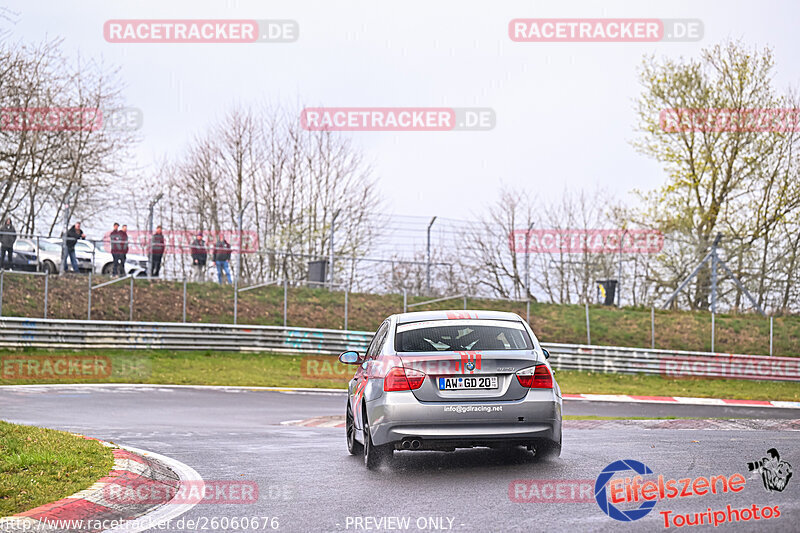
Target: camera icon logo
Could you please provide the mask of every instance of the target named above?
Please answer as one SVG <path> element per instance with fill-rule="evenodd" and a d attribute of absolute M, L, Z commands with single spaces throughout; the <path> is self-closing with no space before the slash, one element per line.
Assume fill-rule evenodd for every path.
<path fill-rule="evenodd" d="M 764 457 L 756 461 L 747 463 L 748 471 L 755 473 L 760 474 L 765 489 L 769 492 L 782 492 L 786 487 L 792 475 L 792 468 L 789 463 L 780 459 L 779 453 L 774 447 L 767 451 L 768 457 Z"/>

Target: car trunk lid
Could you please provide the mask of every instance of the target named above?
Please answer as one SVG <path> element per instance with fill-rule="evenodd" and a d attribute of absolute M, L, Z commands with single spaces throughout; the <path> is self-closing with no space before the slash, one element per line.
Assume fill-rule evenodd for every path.
<path fill-rule="evenodd" d="M 422 352 L 400 354 L 403 366 L 424 372 L 427 377 L 420 388 L 413 390 L 415 396 L 419 401 L 440 402 L 491 401 L 509 401 L 518 400 L 524 397 L 528 389 L 521 386 L 515 376 L 516 371 L 536 365 L 538 361 L 535 350 L 504 350 L 494 351 Z M 473 386 L 478 388 L 459 389 L 451 390 L 445 387 L 460 386 L 464 385 Z M 494 381 L 496 377 L 496 387 Z"/>

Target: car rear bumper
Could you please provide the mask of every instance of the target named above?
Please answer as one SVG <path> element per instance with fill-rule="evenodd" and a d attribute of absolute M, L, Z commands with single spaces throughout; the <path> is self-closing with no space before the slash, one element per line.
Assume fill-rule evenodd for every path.
<path fill-rule="evenodd" d="M 497 402 L 419 402 L 410 391 L 385 393 L 367 404 L 373 442 L 377 445 L 392 443 L 398 444 L 406 439 L 420 439 L 423 449 L 449 448 L 491 445 L 506 443 L 525 444 L 539 439 L 560 440 L 562 401 L 553 390 L 541 390 L 531 389 L 522 400 Z"/>

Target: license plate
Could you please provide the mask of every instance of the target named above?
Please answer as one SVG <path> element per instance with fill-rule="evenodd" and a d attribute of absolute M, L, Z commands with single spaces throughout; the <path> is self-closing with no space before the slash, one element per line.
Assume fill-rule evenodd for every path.
<path fill-rule="evenodd" d="M 494 389 L 498 388 L 498 376 L 467 376 L 465 377 L 457 377 L 439 378 L 439 390 L 458 390 L 481 389 Z"/>

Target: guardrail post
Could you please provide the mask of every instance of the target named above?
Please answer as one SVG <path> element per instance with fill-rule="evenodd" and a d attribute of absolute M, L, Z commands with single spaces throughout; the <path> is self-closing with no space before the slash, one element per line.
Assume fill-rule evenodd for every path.
<path fill-rule="evenodd" d="M 712 310 L 711 319 L 711 348 L 710 350 L 713 354 L 715 351 L 715 314 Z"/>
<path fill-rule="evenodd" d="M 348 305 L 349 287 L 345 286 L 344 303 L 344 330 L 348 330 Z"/>
<path fill-rule="evenodd" d="M 651 306 L 651 349 L 655 349 L 655 339 L 654 320 L 654 306 Z"/>
<path fill-rule="evenodd" d="M 130 281 L 130 285 L 129 308 L 129 321 L 133 321 L 133 314 L 134 292 L 134 278 L 131 274 Z"/>
<path fill-rule="evenodd" d="M 91 320 L 92 296 L 92 276 L 94 264 L 92 266 L 92 270 L 89 271 L 88 295 L 87 312 L 87 320 Z"/>
<path fill-rule="evenodd" d="M 464 304 L 464 310 L 467 310 L 467 297 L 465 294 L 463 298 Z"/>
<path fill-rule="evenodd" d="M 406 313 L 407 311 L 407 289 L 404 288 L 403 291 L 403 312 Z"/>
<path fill-rule="evenodd" d="M 238 274 L 235 279 L 234 286 L 234 305 L 233 324 L 236 325 L 238 320 L 238 291 L 239 293 L 238 286 Z"/>
<path fill-rule="evenodd" d="M 186 321 L 186 308 L 187 290 L 186 279 L 184 276 L 183 281 L 183 295 L 182 316 L 182 320 L 184 324 Z"/>
<path fill-rule="evenodd" d="M 284 279 L 284 290 L 283 313 L 283 327 L 287 326 L 288 301 L 288 280 Z"/>
<path fill-rule="evenodd" d="M 43 314 L 45 319 L 47 318 L 48 310 L 48 306 L 49 278 L 49 274 L 46 270 L 45 274 L 45 278 L 44 301 L 44 312 Z"/>
<path fill-rule="evenodd" d="M 526 321 L 530 326 L 530 299 L 529 299 L 527 300 L 526 301 Z"/>
<path fill-rule="evenodd" d="M 586 328 L 587 330 L 587 344 L 591 346 L 590 324 L 589 312 L 588 301 L 585 305 Z"/>
<path fill-rule="evenodd" d="M 773 354 L 773 318 L 775 317 L 770 316 L 770 326 L 769 347 L 769 355 L 772 356 Z M 2 289 L 2 284 L 0 280 L 0 295 L 1 297 Z"/>

